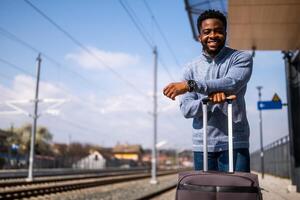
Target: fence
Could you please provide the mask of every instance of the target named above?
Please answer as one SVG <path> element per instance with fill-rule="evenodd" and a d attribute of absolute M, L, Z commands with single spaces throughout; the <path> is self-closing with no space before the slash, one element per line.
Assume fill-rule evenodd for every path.
<path fill-rule="evenodd" d="M 271 174 L 274 175 L 281 177 L 290 178 L 290 152 L 289 137 L 285 136 L 268 145 L 264 147 L 264 169 L 265 173 Z M 261 171 L 261 163 L 260 150 L 254 151 L 256 152 L 251 153 L 251 170 L 253 170 L 259 172 Z"/>

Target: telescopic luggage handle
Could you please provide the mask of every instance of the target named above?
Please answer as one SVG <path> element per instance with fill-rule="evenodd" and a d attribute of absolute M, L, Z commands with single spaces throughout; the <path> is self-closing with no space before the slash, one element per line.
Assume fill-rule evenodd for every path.
<path fill-rule="evenodd" d="M 236 95 L 228 95 L 230 96 L 226 96 L 226 102 L 231 102 L 237 98 Z M 211 97 L 204 97 L 202 100 L 202 102 L 207 104 L 209 102 L 213 100 Z"/>
<path fill-rule="evenodd" d="M 233 173 L 233 138 L 232 119 L 232 101 L 236 99 L 236 95 L 230 95 L 226 97 L 226 101 L 228 104 L 228 140 L 229 146 L 228 144 L 229 162 L 229 172 Z M 207 106 L 208 102 L 212 101 L 212 98 L 206 97 L 202 99 L 203 121 L 203 171 L 208 171 L 208 160 L 207 141 L 207 120 L 208 122 L 207 115 Z"/>

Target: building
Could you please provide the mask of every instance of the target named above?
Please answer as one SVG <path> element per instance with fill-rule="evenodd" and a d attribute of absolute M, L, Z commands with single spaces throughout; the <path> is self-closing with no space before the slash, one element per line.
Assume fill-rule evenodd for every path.
<path fill-rule="evenodd" d="M 123 145 L 117 144 L 114 148 L 113 146 L 113 151 L 112 151 L 115 158 L 122 160 L 130 160 L 134 161 L 138 163 L 140 163 L 142 162 L 142 158 L 143 150 L 141 146 L 142 145 L 129 145 L 127 144 Z"/>
<path fill-rule="evenodd" d="M 72 165 L 73 168 L 80 169 L 104 169 L 106 166 L 106 160 L 102 154 L 101 154 L 97 151 L 91 151 L 89 155 L 86 157 L 84 157 Z"/>

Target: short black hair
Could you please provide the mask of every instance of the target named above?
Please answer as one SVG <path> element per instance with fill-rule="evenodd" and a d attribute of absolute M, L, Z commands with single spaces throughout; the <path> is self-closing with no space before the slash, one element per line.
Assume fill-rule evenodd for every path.
<path fill-rule="evenodd" d="M 223 13 L 219 12 L 221 11 L 215 10 L 210 9 L 205 11 L 198 17 L 197 22 L 197 28 L 200 35 L 200 28 L 202 24 L 203 21 L 207 19 L 212 19 L 210 18 L 219 19 L 223 24 L 226 32 L 227 25 L 227 21 L 226 18 Z"/>

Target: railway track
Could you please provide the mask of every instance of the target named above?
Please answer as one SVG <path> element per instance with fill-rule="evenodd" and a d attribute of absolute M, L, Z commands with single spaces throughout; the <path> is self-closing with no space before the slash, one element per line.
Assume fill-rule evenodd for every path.
<path fill-rule="evenodd" d="M 5 186 L 5 184 L 1 185 L 0 195 L 0 199 L 20 199 L 26 197 L 30 197 L 43 195 L 55 193 L 68 191 L 87 188 L 112 184 L 141 179 L 145 179 L 150 177 L 150 173 L 146 173 L 130 174 L 125 175 L 125 174 L 118 176 L 97 177 L 85 178 L 83 179 L 81 178 L 65 180 L 53 181 L 47 182 L 47 181 L 22 185 L 18 184 L 14 185 L 12 184 Z M 158 176 L 163 176 L 177 173 L 179 171 L 165 171 L 160 173 L 159 171 Z"/>
<path fill-rule="evenodd" d="M 145 170 L 141 171 L 124 171 L 112 172 L 96 174 L 85 174 L 77 175 L 55 176 L 51 177 L 47 176 L 39 177 L 35 178 L 33 181 L 29 182 L 22 178 L 23 179 L 15 179 L 1 180 L 0 183 L 0 188 L 13 187 L 20 186 L 24 186 L 38 184 L 48 183 L 55 182 L 70 181 L 87 179 L 98 178 L 110 177 L 126 175 L 133 174 L 139 174 L 148 173 L 148 170 Z"/>
<path fill-rule="evenodd" d="M 116 168 L 100 169 L 102 170 L 96 169 L 72 169 L 66 168 L 46 169 L 37 169 L 33 171 L 34 178 L 35 177 L 45 177 L 56 176 L 77 175 L 81 174 L 85 175 L 90 174 L 103 174 L 117 172 L 143 171 L 150 170 L 150 168 L 146 167 L 137 167 L 133 168 L 125 169 Z M 28 174 L 28 170 L 26 169 L 19 169 L 17 170 L 0 170 L 0 179 L 3 180 L 8 180 L 13 179 L 11 180 L 26 178 Z"/>

